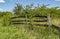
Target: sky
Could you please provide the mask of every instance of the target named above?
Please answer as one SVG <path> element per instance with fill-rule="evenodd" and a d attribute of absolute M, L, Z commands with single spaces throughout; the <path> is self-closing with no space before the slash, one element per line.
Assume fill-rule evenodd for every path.
<path fill-rule="evenodd" d="M 19 3 L 23 5 L 24 6 L 29 5 L 27 4 L 32 4 L 32 3 L 36 6 L 38 4 L 42 5 L 43 4 L 48 5 L 49 4 L 48 8 L 49 7 L 54 7 L 59 6 L 60 8 L 60 0 L 0 0 L 0 11 L 11 11 L 12 12 L 17 2 L 18 3 Z"/>

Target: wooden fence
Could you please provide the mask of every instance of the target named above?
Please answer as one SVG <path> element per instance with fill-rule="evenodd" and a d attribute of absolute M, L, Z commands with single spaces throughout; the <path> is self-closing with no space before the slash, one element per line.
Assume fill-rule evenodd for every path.
<path fill-rule="evenodd" d="M 38 26 L 36 25 L 41 26 L 50 26 L 51 25 L 50 22 L 50 14 L 49 14 L 45 16 L 38 16 L 40 15 L 36 16 L 33 16 L 32 21 L 33 21 L 33 25 L 34 25 Z M 12 17 L 10 21 L 12 25 L 13 24 L 29 24 L 30 22 L 29 16 L 27 15 L 23 16 Z M 16 20 L 16 18 L 21 18 L 18 20 Z M 24 19 L 21 19 L 22 18 Z"/>

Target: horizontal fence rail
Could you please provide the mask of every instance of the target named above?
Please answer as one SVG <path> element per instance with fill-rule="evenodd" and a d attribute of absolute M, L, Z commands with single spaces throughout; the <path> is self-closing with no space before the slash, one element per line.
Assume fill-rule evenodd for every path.
<path fill-rule="evenodd" d="M 34 20 L 34 22 L 47 22 L 47 20 Z"/>
<path fill-rule="evenodd" d="M 27 20 L 13 20 L 10 22 L 25 22 Z M 29 23 L 29 20 L 28 21 Z"/>
<path fill-rule="evenodd" d="M 12 22 L 12 24 L 25 24 L 25 22 Z M 28 24 L 30 23 L 28 22 L 27 22 Z"/>
<path fill-rule="evenodd" d="M 17 17 L 13 17 L 10 19 L 19 18 L 25 18 L 26 16 L 15 16 Z M 45 18 L 47 18 L 47 16 L 32 16 L 34 17 Z M 27 18 L 29 18 L 29 16 L 27 16 Z"/>
<path fill-rule="evenodd" d="M 47 18 L 47 16 L 33 16 L 36 17 L 43 18 Z"/>
<path fill-rule="evenodd" d="M 26 16 L 15 16 L 17 17 L 13 17 L 10 19 L 21 18 L 25 18 Z M 29 16 L 27 16 L 27 18 L 29 18 Z"/>
<path fill-rule="evenodd" d="M 46 24 L 35 24 L 33 25 L 40 26 L 49 26 Z"/>

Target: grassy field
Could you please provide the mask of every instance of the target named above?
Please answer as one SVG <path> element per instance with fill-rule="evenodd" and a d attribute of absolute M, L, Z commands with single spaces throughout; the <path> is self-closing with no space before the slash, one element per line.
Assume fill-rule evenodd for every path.
<path fill-rule="evenodd" d="M 31 30 L 29 25 L 26 26 L 24 25 L 12 25 L 8 26 L 0 26 L 0 39 L 59 39 L 59 31 L 58 30 L 54 28 L 50 28 L 42 26 L 33 26 L 33 30 L 32 28 Z"/>
<path fill-rule="evenodd" d="M 44 26 L 36 26 L 32 25 L 34 26 L 28 24 L 28 25 L 23 24 L 25 25 L 21 24 L 22 25 L 5 25 L 7 26 L 1 25 L 4 23 L 2 18 L 1 20 L 0 18 L 0 39 L 60 39 L 60 31 L 58 29 L 50 27 L 51 28 Z M 55 19 L 51 20 L 51 23 L 59 27 L 60 27 L 59 24 L 60 24 L 59 19 Z M 7 22 L 6 20 L 7 24 L 9 23 Z M 57 21 L 56 22 L 56 20 L 57 20 Z"/>

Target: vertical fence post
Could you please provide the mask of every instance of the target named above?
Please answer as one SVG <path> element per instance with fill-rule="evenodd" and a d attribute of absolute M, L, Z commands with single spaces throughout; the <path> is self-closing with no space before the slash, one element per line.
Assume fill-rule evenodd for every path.
<path fill-rule="evenodd" d="M 27 26 L 28 22 L 27 13 L 25 17 L 26 23 Z"/>
<path fill-rule="evenodd" d="M 50 15 L 49 13 L 47 17 L 48 19 L 48 26 L 50 27 L 51 26 L 50 21 Z"/>

